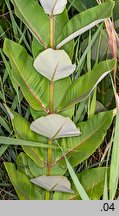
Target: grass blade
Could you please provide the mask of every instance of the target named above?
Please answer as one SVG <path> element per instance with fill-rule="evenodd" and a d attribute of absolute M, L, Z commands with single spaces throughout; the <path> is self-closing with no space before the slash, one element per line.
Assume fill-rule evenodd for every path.
<path fill-rule="evenodd" d="M 119 111 L 117 111 L 116 118 L 115 132 L 113 145 L 112 154 L 111 163 L 110 178 L 110 186 L 109 184 L 110 190 L 110 199 L 113 200 L 115 196 L 118 184 L 119 178 Z"/>
<path fill-rule="evenodd" d="M 72 167 L 67 158 L 65 157 L 66 164 L 71 177 L 76 188 L 79 194 L 83 201 L 84 200 L 90 200 L 90 199 L 87 194 L 85 190 L 81 184 Z"/>
<path fill-rule="evenodd" d="M 49 146 L 49 145 L 37 142 L 29 141 L 18 139 L 12 138 L 1 136 L 0 137 L 0 144 L 13 145 L 29 146 L 39 147 L 44 148 L 49 148 Z M 53 146 L 50 146 L 52 148 L 56 148 L 58 147 L 51 145 Z"/>
<path fill-rule="evenodd" d="M 5 145 L 2 145 L 0 148 L 0 158 L 2 156 L 9 146 Z"/>

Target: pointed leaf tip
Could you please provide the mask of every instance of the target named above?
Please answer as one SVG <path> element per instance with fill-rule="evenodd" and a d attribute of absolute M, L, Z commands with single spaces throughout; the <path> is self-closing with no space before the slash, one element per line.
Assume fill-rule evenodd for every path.
<path fill-rule="evenodd" d="M 60 115 L 56 114 L 52 114 L 44 117 L 42 117 L 36 120 L 30 125 L 30 129 L 35 132 L 51 139 L 57 139 L 63 137 L 67 137 L 78 136 L 80 135 L 80 131 L 76 126 L 68 117 L 64 117 Z"/>
<path fill-rule="evenodd" d="M 50 16 L 55 15 L 61 14 L 64 10 L 66 6 L 67 2 L 67 0 L 50 0 L 52 1 L 46 0 L 39 0 L 46 14 L 49 14 Z"/>
<path fill-rule="evenodd" d="M 73 65 L 67 53 L 63 50 L 54 50 L 51 48 L 49 48 L 38 55 L 34 62 L 34 66 L 37 71 L 45 77 L 51 81 L 54 81 L 59 80 L 63 78 L 67 77 L 75 71 L 76 67 L 75 63 L 74 65 Z"/>

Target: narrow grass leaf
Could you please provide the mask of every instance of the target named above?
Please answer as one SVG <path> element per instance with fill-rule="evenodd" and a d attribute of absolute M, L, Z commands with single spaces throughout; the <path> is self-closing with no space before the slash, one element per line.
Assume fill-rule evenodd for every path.
<path fill-rule="evenodd" d="M 85 190 L 81 184 L 72 167 L 67 158 L 66 156 L 65 158 L 66 164 L 71 177 L 76 188 L 79 194 L 83 201 L 84 200 L 90 200 L 90 199 L 87 194 Z"/>
<path fill-rule="evenodd" d="M 0 148 L 0 157 L 3 155 L 9 146 L 5 145 L 2 145 Z"/>
<path fill-rule="evenodd" d="M 110 199 L 113 200 L 115 196 L 117 190 L 119 178 L 119 110 L 117 110 L 116 119 L 115 132 L 113 145 L 112 154 L 111 163 L 110 178 Z M 118 99 L 119 101 L 119 98 Z"/>
<path fill-rule="evenodd" d="M 49 147 L 49 145 L 37 142 L 29 141 L 18 139 L 12 138 L 1 136 L 0 137 L 0 144 L 13 145 L 29 146 L 39 147 L 44 148 L 49 148 Z M 52 148 L 58 148 L 56 147 L 52 145 L 53 146 L 50 146 Z"/>

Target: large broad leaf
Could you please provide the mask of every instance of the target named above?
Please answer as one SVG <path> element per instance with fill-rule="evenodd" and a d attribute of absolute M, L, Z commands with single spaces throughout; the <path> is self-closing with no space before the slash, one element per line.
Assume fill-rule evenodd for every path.
<path fill-rule="evenodd" d="M 112 122 L 113 118 L 113 111 L 109 111 L 107 112 L 103 112 L 99 114 L 98 114 L 91 118 L 86 122 L 81 123 L 77 126 L 79 126 L 81 131 L 81 135 L 79 137 L 65 138 L 62 139 L 60 144 L 65 156 L 68 156 L 69 154 L 69 160 L 73 166 L 75 166 L 79 164 L 85 160 L 91 155 L 92 155 L 99 146 L 103 141 L 106 134 L 107 130 L 110 126 Z M 60 151 L 58 156 L 58 151 L 57 154 L 57 160 L 53 163 L 54 165 L 60 161 L 64 159 L 64 157 Z"/>
<path fill-rule="evenodd" d="M 79 0 L 81 1 L 77 0 L 73 0 L 75 1 L 69 0 L 68 0 L 71 4 L 71 5 L 75 7 L 76 10 L 80 12 L 84 11 L 89 8 L 93 7 L 97 5 L 97 2 L 94 0 L 87 0 L 89 1 L 85 0 Z"/>
<path fill-rule="evenodd" d="M 67 3 L 67 0 L 53 0 L 51 1 L 47 0 L 43 1 L 45 0 L 39 0 L 41 4 L 44 9 L 45 13 L 51 15 L 49 16 L 57 15 L 63 12 L 64 9 Z"/>
<path fill-rule="evenodd" d="M 30 123 L 24 118 L 19 114 L 13 111 L 11 111 L 14 117 L 11 119 L 15 133 L 19 139 L 20 139 L 37 142 L 42 143 L 40 142 L 48 144 L 47 143 L 47 139 L 37 134 L 30 130 Z M 31 146 L 22 146 L 22 147 L 24 151 L 38 166 L 43 167 L 44 165 L 44 150 L 40 148 L 35 147 L 35 148 Z"/>
<path fill-rule="evenodd" d="M 62 41 L 63 38 L 61 37 L 63 36 L 62 34 L 62 30 L 67 22 L 69 21 L 68 11 L 67 10 L 63 10 L 65 11 L 61 14 L 55 17 L 55 40 L 57 45 L 58 43 L 59 34 Z M 72 59 L 74 54 L 74 40 L 71 41 L 63 46 L 62 49 L 66 51 L 70 58 Z M 66 38 L 68 34 L 68 27 L 65 32 Z"/>
<path fill-rule="evenodd" d="M 44 168 L 45 167 L 40 167 L 35 164 L 37 163 L 32 162 L 34 161 L 30 159 L 32 158 L 28 158 L 28 166 L 29 170 L 32 174 L 34 177 L 45 175 L 46 175 L 46 167 Z M 51 176 L 56 176 L 57 174 L 63 176 L 66 172 L 67 168 L 65 164 L 61 162 L 52 167 L 51 168 Z M 52 151 L 52 159 L 54 158 L 56 153 L 54 151 L 53 153 L 53 148 Z"/>
<path fill-rule="evenodd" d="M 49 21 L 49 17 L 45 14 L 43 10 L 38 3 L 34 0 L 16 0 L 12 0 L 12 1 L 14 5 L 16 14 L 25 24 L 36 38 L 41 44 L 43 46 L 46 48 L 47 48 L 50 39 L 49 38 L 49 25 L 50 27 Z"/>
<path fill-rule="evenodd" d="M 67 77 L 71 74 L 73 73 L 76 68 L 76 67 L 75 63 L 73 66 L 70 59 L 66 52 L 63 50 L 54 50 L 50 48 L 40 53 L 37 57 L 34 62 L 34 66 L 37 71 L 45 77 L 51 81 L 54 81 L 59 80 L 63 78 Z"/>
<path fill-rule="evenodd" d="M 31 182 L 49 191 L 58 191 L 70 193 L 73 193 L 73 189 L 72 191 L 70 187 L 71 187 L 69 180 L 66 177 L 62 176 L 41 176 L 33 179 L 31 179 Z"/>
<path fill-rule="evenodd" d="M 40 190 L 42 189 L 32 184 L 27 176 L 21 172 L 16 170 L 15 165 L 11 163 L 4 163 L 6 169 L 8 173 L 10 179 L 17 193 L 19 198 L 22 200 L 39 200 L 43 199 L 43 190 Z"/>
<path fill-rule="evenodd" d="M 62 41 L 61 40 L 59 36 L 59 42 L 60 42 L 57 46 L 58 49 L 62 47 L 65 44 L 73 39 L 91 28 L 96 25 L 103 21 L 105 20 L 103 19 L 109 18 L 112 14 L 112 10 L 114 6 L 114 1 L 110 0 L 107 1 L 97 6 L 87 10 L 83 12 L 78 15 L 74 16 L 64 27 L 63 31 L 62 32 L 62 36 L 64 33 L 64 37 Z M 65 32 L 68 27 L 69 31 L 67 38 L 65 35 Z"/>
<path fill-rule="evenodd" d="M 91 71 L 80 77 L 71 85 L 69 89 L 66 93 L 59 107 L 59 111 L 73 106 L 79 102 L 85 99 L 92 91 L 97 85 L 107 74 L 113 70 L 115 63 L 115 61 L 113 60 L 109 60 L 105 61 L 95 65 Z"/>
<path fill-rule="evenodd" d="M 16 163 L 17 165 L 17 170 L 23 173 L 29 177 L 29 178 L 33 178 L 33 176 L 29 169 L 28 164 L 28 160 L 29 158 L 25 153 L 21 152 L 17 157 Z"/>
<path fill-rule="evenodd" d="M 106 168 L 104 167 L 98 167 L 100 168 L 95 168 L 87 170 L 84 171 L 77 175 L 78 178 L 80 182 L 84 188 L 88 195 L 91 200 L 99 200 L 100 198 L 103 194 L 104 184 L 105 180 L 105 176 Z M 54 193 L 53 199 L 56 200 L 77 200 L 81 199 L 79 195 L 75 189 L 75 193 L 74 195 L 65 193 L 57 192 Z M 109 168 L 108 171 L 108 180 L 109 178 Z M 73 184 L 72 187 L 73 189 Z"/>
<path fill-rule="evenodd" d="M 21 172 L 22 172 L 28 176 L 28 177 L 33 178 L 44 175 L 46 175 L 46 167 L 40 167 L 34 163 L 34 162 L 29 156 L 22 152 L 18 155 L 16 162 L 17 166 L 17 170 Z M 56 176 L 57 174 L 61 176 L 63 176 L 65 173 L 67 169 L 65 165 L 64 167 L 61 162 L 57 164 L 55 165 L 57 166 L 51 167 L 51 176 Z M 52 158 L 54 154 L 53 155 L 53 150 L 52 153 Z"/>
<path fill-rule="evenodd" d="M 80 131 L 75 125 L 68 117 L 64 117 L 60 115 L 56 114 L 51 114 L 46 116 L 35 120 L 30 126 L 30 129 L 35 132 L 51 139 L 57 139 L 63 137 L 78 136 L 80 135 Z"/>
<path fill-rule="evenodd" d="M 42 108 L 43 109 L 47 112 L 48 112 L 46 108 L 49 104 L 49 81 L 38 73 L 33 66 L 33 60 L 27 53 L 25 49 L 20 45 L 8 39 L 6 39 L 4 43 L 4 53 L 9 57 L 11 65 L 12 65 L 13 73 L 13 75 L 15 79 L 19 85 L 24 96 L 33 109 L 38 110 Z"/>
<path fill-rule="evenodd" d="M 68 14 L 67 10 L 63 10 L 65 11 L 61 14 L 56 16 L 54 21 L 55 23 L 54 35 L 55 39 L 55 44 L 57 44 L 57 40 L 60 34 L 60 36 L 61 40 L 62 38 L 61 39 L 62 35 L 62 30 L 64 26 L 69 20 Z M 32 51 L 34 59 L 37 57 L 39 53 L 45 50 L 45 49 L 38 41 L 35 37 L 33 37 L 32 46 Z M 72 41 L 68 43 L 61 48 L 66 51 L 70 58 L 72 59 L 74 51 L 74 41 Z M 66 29 L 65 35 L 67 36 L 68 33 L 68 29 Z"/>
<path fill-rule="evenodd" d="M 37 72 L 33 66 L 33 59 L 30 57 L 22 46 L 10 40 L 6 39 L 4 45 L 4 51 L 5 53 L 9 58 L 13 69 L 12 72 L 15 79 L 21 88 L 23 94 L 26 99 L 30 105 L 33 109 L 42 112 L 43 115 L 49 111 L 45 108 L 49 106 L 49 91 L 50 87 L 49 86 L 50 82 L 44 77 Z M 67 78 L 60 80 L 56 81 L 54 85 L 54 103 L 53 107 L 54 111 L 56 111 L 71 83 L 70 79 L 68 76 Z M 73 111 L 73 109 L 71 113 L 71 111 L 65 113 L 65 115 L 70 117 L 72 115 Z"/>

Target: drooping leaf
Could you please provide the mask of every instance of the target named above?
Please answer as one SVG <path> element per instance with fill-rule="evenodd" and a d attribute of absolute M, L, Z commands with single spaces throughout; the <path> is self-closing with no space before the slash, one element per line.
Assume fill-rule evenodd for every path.
<path fill-rule="evenodd" d="M 21 172 L 16 170 L 15 165 L 15 164 L 5 162 L 4 164 L 10 179 L 17 193 L 19 198 L 22 200 L 39 200 L 43 199 L 43 191 L 38 187 L 32 184 L 29 179 L 25 174 Z"/>
<path fill-rule="evenodd" d="M 47 0 L 43 1 L 45 0 L 39 0 L 46 14 L 49 14 L 50 16 L 54 15 L 58 15 L 58 14 L 62 13 L 67 3 L 67 0 L 53 0 L 51 1 Z"/>
<path fill-rule="evenodd" d="M 80 135 L 80 131 L 75 125 L 68 117 L 64 117 L 60 115 L 56 114 L 51 114 L 46 116 L 35 120 L 30 126 L 30 129 L 35 132 L 51 139 L 55 139 L 63 137 L 78 136 Z"/>
<path fill-rule="evenodd" d="M 29 56 L 26 51 L 22 46 L 8 39 L 6 39 L 4 43 L 4 49 L 3 47 L 4 53 L 9 57 L 13 72 L 13 75 L 15 79 L 19 85 L 24 96 L 33 109 L 37 110 L 41 109 L 41 108 L 47 112 L 47 110 L 46 108 L 49 104 L 49 81 L 43 77 L 34 69 L 33 65 L 33 61 L 32 57 Z"/>
<path fill-rule="evenodd" d="M 72 166 L 76 166 L 85 160 L 96 151 L 96 150 L 103 141 L 106 134 L 107 130 L 110 126 L 112 122 L 113 118 L 113 111 L 106 111 L 108 112 L 103 112 L 96 115 L 95 115 L 86 122 L 83 122 L 77 125 L 79 126 L 81 131 L 81 135 L 78 137 L 64 138 L 59 141 L 59 145 L 60 144 L 65 156 L 68 156 L 69 154 L 69 160 Z M 58 155 L 58 150 L 57 149 L 57 160 L 52 163 L 52 165 L 54 165 L 60 161 L 64 159 L 64 157 L 60 151 Z"/>
<path fill-rule="evenodd" d="M 31 179 L 31 182 L 49 191 L 58 191 L 70 193 L 73 193 L 73 189 L 72 191 L 70 187 L 70 183 L 69 181 L 66 177 L 62 176 L 41 176 L 33 179 Z"/>
<path fill-rule="evenodd" d="M 108 73 L 112 71 L 115 65 L 115 61 L 113 60 L 106 60 L 108 61 L 104 61 L 95 65 L 92 70 L 78 78 L 69 88 L 64 97 L 59 107 L 59 111 L 66 109 L 73 106 L 86 98 L 92 91 L 97 85 Z"/>
<path fill-rule="evenodd" d="M 69 31 L 67 38 L 66 36 L 64 36 L 62 42 L 59 35 L 59 44 L 57 45 L 57 49 L 61 48 L 62 46 L 70 41 L 81 34 L 85 32 L 94 26 L 105 20 L 105 19 L 110 17 L 112 14 L 112 10 L 114 6 L 114 1 L 110 0 L 107 1 L 99 5 L 85 11 L 75 16 L 70 20 L 67 23 L 64 27 L 62 32 L 62 36 L 63 34 L 65 35 L 65 32 L 68 27 Z"/>
<path fill-rule="evenodd" d="M 13 5 L 14 3 L 15 11 L 16 15 L 22 20 L 32 33 L 41 44 L 42 46 L 46 48 L 48 46 L 49 42 L 49 22 L 49 18 L 44 12 L 42 8 L 35 0 L 16 0 L 12 0 Z"/>
<path fill-rule="evenodd" d="M 54 50 L 50 48 L 40 53 L 37 57 L 34 62 L 34 66 L 37 71 L 45 77 L 51 81 L 55 81 L 69 76 L 69 75 L 73 73 L 76 68 L 76 67 L 75 63 L 73 66 L 70 59 L 66 52 L 63 50 Z"/>

